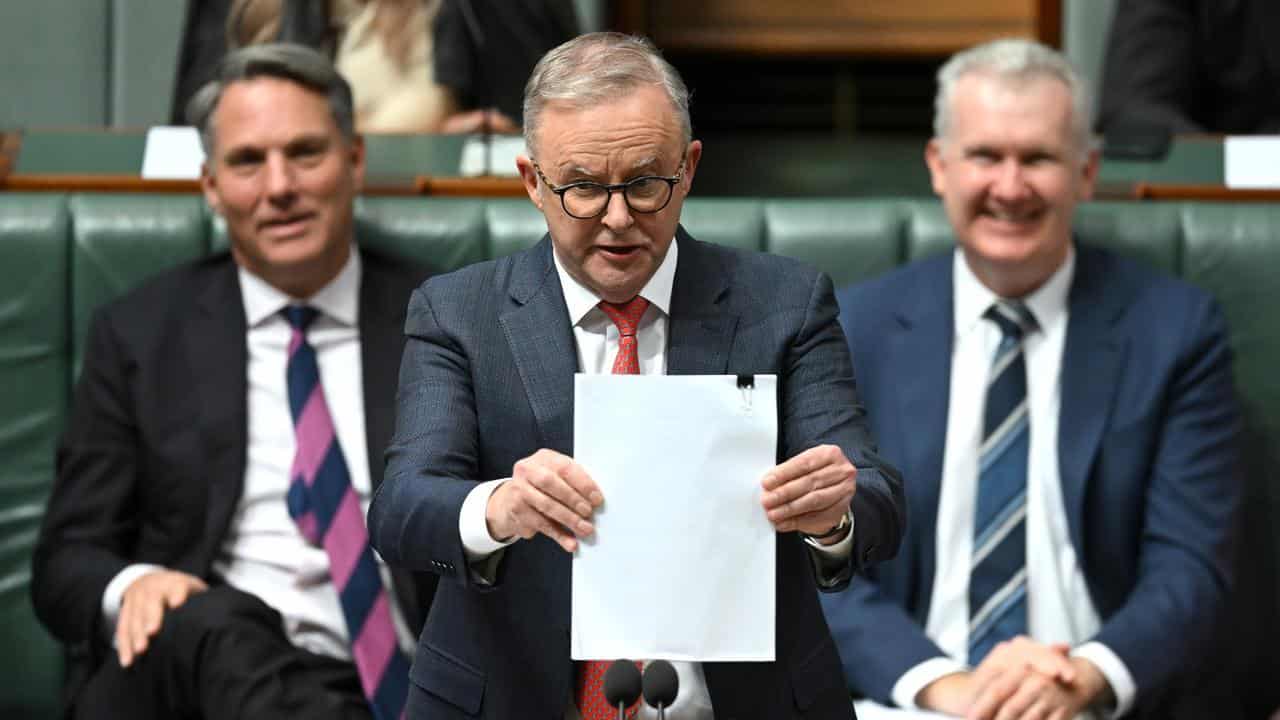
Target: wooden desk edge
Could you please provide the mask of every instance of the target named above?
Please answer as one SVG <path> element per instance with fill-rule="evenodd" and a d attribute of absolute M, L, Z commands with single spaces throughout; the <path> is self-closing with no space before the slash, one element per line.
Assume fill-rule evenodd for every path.
<path fill-rule="evenodd" d="M 1234 202 L 1271 202 L 1280 201 L 1280 188 L 1250 189 L 1229 188 L 1223 185 L 1205 184 L 1138 183 L 1134 187 L 1133 196 L 1139 200 L 1172 201 L 1211 201 Z"/>
<path fill-rule="evenodd" d="M 201 192 L 200 181 L 188 179 L 153 179 L 132 175 L 83 174 L 11 174 L 7 176 L 0 175 L 0 191 L 43 192 L 108 192 L 174 194 L 195 194 Z M 419 176 L 400 180 L 371 180 L 365 184 L 363 194 L 371 196 L 412 196 L 423 195 L 479 197 L 522 197 L 525 193 L 521 178 L 478 177 L 470 178 Z"/>

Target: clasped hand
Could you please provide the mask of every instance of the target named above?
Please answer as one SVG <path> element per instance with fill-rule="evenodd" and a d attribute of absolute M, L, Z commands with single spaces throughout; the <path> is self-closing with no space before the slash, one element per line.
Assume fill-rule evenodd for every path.
<path fill-rule="evenodd" d="M 1088 707 L 1099 701 L 1109 689 L 1105 679 L 1093 664 L 1081 657 L 1070 657 L 1068 645 L 1039 643 L 1023 635 L 998 644 L 974 670 L 945 676 L 924 687 L 917 700 L 922 707 L 969 720 L 1069 720 Z"/>
<path fill-rule="evenodd" d="M 570 457 L 551 450 L 543 449 L 515 463 L 510 480 L 499 486 L 490 497 L 486 509 L 486 521 L 491 537 L 501 540 L 516 538 L 528 539 L 538 534 L 546 535 L 570 553 L 577 549 L 578 540 L 594 533 L 593 515 L 605 500 L 600 489 L 583 468 Z M 763 507 L 770 521 L 779 532 L 797 531 L 809 534 L 822 534 L 838 524 L 848 508 L 856 488 L 856 469 L 837 446 L 823 445 L 804 451 L 767 472 L 761 482 Z"/>

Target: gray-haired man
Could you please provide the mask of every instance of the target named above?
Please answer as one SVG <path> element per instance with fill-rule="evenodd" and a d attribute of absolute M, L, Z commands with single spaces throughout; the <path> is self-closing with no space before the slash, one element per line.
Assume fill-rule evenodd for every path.
<path fill-rule="evenodd" d="M 685 87 L 675 72 L 648 43 L 612 33 L 577 38 L 543 56 L 526 89 L 524 118 L 530 156 L 517 161 L 529 196 L 545 217 L 550 234 L 533 249 L 430 281 L 414 294 L 409 311 L 396 436 L 389 451 L 387 476 L 369 511 L 374 542 L 387 560 L 444 577 L 413 668 L 408 709 L 411 718 L 601 718 L 595 664 L 570 662 L 570 560 L 579 538 L 592 534 L 594 511 L 605 501 L 592 478 L 573 460 L 573 373 L 708 374 L 774 373 L 779 376 L 778 465 L 760 479 L 762 508 L 777 529 L 777 662 L 683 664 L 680 694 L 667 718 L 842 718 L 853 715 L 815 590 L 842 588 L 853 570 L 892 556 L 903 526 L 900 480 L 875 455 L 860 411 L 829 279 L 790 260 L 698 243 L 677 224 L 703 148 L 690 134 Z M 653 441 L 639 428 L 617 428 L 641 444 Z"/>
<path fill-rule="evenodd" d="M 956 236 L 957 249 L 840 292 L 841 314 L 872 421 L 886 453 L 905 470 L 912 523 L 901 557 L 855 580 L 848 592 L 822 598 L 851 690 L 880 702 L 976 719 L 1105 717 L 1135 712 L 1145 717 L 1171 718 L 1177 693 L 1204 694 L 1205 687 L 1187 680 L 1207 656 L 1230 583 L 1229 560 L 1239 489 L 1235 440 L 1238 424 L 1225 322 L 1208 294 L 1103 250 L 1076 243 L 1072 234 L 1073 211 L 1092 191 L 1100 160 L 1088 129 L 1089 93 L 1061 54 L 1029 41 L 1005 40 L 959 53 L 940 70 L 934 137 L 925 153 L 931 176 Z M 1193 717 L 1230 717 L 1221 707 Z"/>
<path fill-rule="evenodd" d="M 364 149 L 352 129 L 351 90 L 326 59 L 305 47 L 267 45 L 238 50 L 223 61 L 217 79 L 194 98 L 190 114 L 203 133 L 207 155 L 202 182 L 207 202 L 226 222 L 231 249 L 163 274 L 97 312 L 92 324 L 69 425 L 59 450 L 57 478 L 33 563 L 33 597 L 37 613 L 54 634 L 88 658 L 71 692 L 77 718 L 397 718 L 404 703 L 407 650 L 429 602 L 434 583 L 386 572 L 369 551 L 361 510 L 381 475 L 406 297 L 423 275 L 355 246 L 352 203 L 363 182 Z"/>

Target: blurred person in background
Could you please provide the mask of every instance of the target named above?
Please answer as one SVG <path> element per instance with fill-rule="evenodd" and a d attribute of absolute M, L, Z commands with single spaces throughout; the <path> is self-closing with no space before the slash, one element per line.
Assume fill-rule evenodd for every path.
<path fill-rule="evenodd" d="M 904 470 L 910 521 L 899 558 L 870 569 L 844 592 L 821 597 L 851 691 L 876 703 L 970 718 L 1232 718 L 1231 697 L 1215 701 L 1207 675 L 1222 637 L 1240 492 L 1239 417 L 1226 324 L 1218 303 L 1204 291 L 1101 249 L 1078 243 L 1073 235 L 1074 210 L 1092 194 L 1100 160 L 1089 126 L 1089 90 L 1061 54 L 1031 41 L 1006 39 L 958 53 L 939 71 L 934 137 L 927 146 L 926 162 L 956 239 L 955 251 L 922 260 L 837 294 L 861 392 L 884 457 Z"/>
<path fill-rule="evenodd" d="M 1156 128 L 1174 133 L 1268 134 L 1280 132 L 1280 55 L 1280 3 L 1275 0 L 1120 0 L 1116 5 L 1106 52 L 1098 128 L 1106 134 L 1118 129 Z"/>

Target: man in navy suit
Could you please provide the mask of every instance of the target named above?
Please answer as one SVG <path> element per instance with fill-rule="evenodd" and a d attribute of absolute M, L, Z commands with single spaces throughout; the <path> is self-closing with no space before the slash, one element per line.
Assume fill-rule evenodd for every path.
<path fill-rule="evenodd" d="M 570 566 L 579 538 L 593 534 L 592 513 L 605 501 L 594 481 L 573 459 L 573 374 L 583 373 L 702 374 L 775 373 L 779 376 L 777 466 L 760 478 L 762 510 L 777 529 L 776 663 L 677 663 L 681 689 L 668 719 L 851 718 L 837 653 L 817 602 L 818 591 L 843 588 L 851 572 L 893 556 L 904 524 L 900 479 L 874 455 L 828 278 L 791 260 L 698 243 L 677 224 L 700 157 L 702 144 L 691 139 L 687 90 L 677 74 L 646 41 L 610 32 L 579 37 L 551 51 L 537 65 L 526 89 L 524 118 L 528 156 L 517 161 L 529 196 L 546 218 L 549 234 L 532 249 L 435 279 L 416 291 L 410 303 L 397 422 L 385 479 L 369 510 L 372 541 L 387 562 L 440 573 L 442 580 L 412 668 L 407 715 L 413 718 L 596 718 L 591 664 L 570 661 Z M 644 428 L 618 429 L 645 443 Z M 652 582 L 637 568 L 637 582 Z"/>
<path fill-rule="evenodd" d="M 911 527 L 899 557 L 856 578 L 847 592 L 822 598 L 851 691 L 883 704 L 975 718 L 1113 717 L 1131 712 L 1168 718 L 1171 690 L 1185 682 L 1206 653 L 1230 584 L 1228 562 L 1238 491 L 1235 443 L 1238 425 L 1226 329 L 1221 311 L 1207 293 L 1072 239 L 1072 210 L 1091 193 L 1100 161 L 1088 130 L 1089 104 L 1082 82 L 1058 53 L 1028 41 L 998 41 L 957 54 L 940 70 L 934 136 L 925 158 L 958 242 L 955 252 L 918 262 L 838 295 L 860 387 L 885 456 L 905 471 Z"/>

